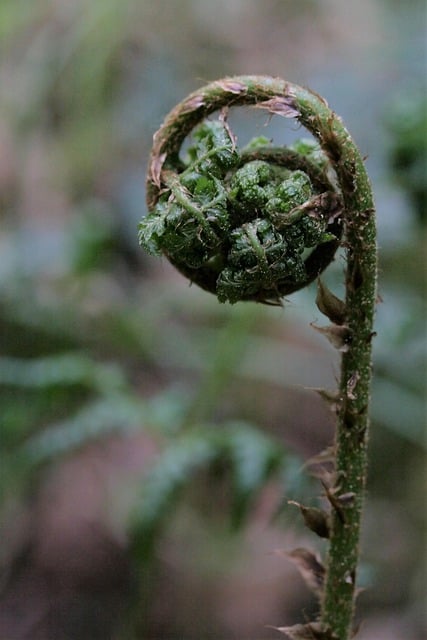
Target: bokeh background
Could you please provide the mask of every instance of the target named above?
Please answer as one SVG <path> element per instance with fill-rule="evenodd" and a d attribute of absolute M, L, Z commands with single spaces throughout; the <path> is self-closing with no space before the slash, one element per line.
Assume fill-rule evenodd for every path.
<path fill-rule="evenodd" d="M 278 309 L 251 304 L 224 305 L 188 284 L 165 261 L 145 256 L 137 244 L 137 222 L 145 213 L 144 178 L 152 135 L 173 105 L 199 86 L 224 75 L 255 73 L 277 75 L 317 90 L 343 118 L 367 159 L 378 208 L 380 268 L 369 485 L 363 535 L 358 622 L 360 640 L 420 640 L 425 637 L 426 567 L 425 307 L 426 193 L 426 9 L 423 0 L 361 0 L 356 4 L 335 0 L 33 0 L 0 1 L 0 411 L 1 447 L 0 506 L 0 640 L 268 640 L 283 636 L 270 627 L 299 623 L 315 614 L 316 602 L 286 554 L 295 547 L 326 548 L 303 529 L 294 499 L 318 505 L 322 487 L 303 468 L 304 461 L 331 444 L 333 417 L 312 388 L 334 388 L 339 366 L 337 354 L 309 324 L 322 322 L 314 303 L 314 288 L 294 296 Z M 281 142 L 302 134 L 275 116 L 271 121 L 243 109 L 235 118 L 240 141 L 262 134 Z M 342 292 L 344 262 L 338 259 L 326 278 L 337 293 Z"/>

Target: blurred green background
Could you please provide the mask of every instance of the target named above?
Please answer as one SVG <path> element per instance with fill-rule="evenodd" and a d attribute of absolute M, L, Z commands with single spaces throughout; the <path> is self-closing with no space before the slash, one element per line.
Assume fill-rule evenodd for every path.
<path fill-rule="evenodd" d="M 145 213 L 144 176 L 153 134 L 173 105 L 202 84 L 225 75 L 260 73 L 280 76 L 315 89 L 342 116 L 366 158 L 378 206 L 380 273 L 372 412 L 371 459 L 359 580 L 366 589 L 359 597 L 360 640 L 420 640 L 425 637 L 426 341 L 425 323 L 426 183 L 426 9 L 423 1 L 369 0 L 349 4 L 335 0 L 155 0 L 0 0 L 0 403 L 1 455 L 0 498 L 0 640 L 268 640 L 280 636 L 267 625 L 283 626 L 307 619 L 317 607 L 299 575 L 283 554 L 303 544 L 322 551 L 326 548 L 306 532 L 290 499 L 318 504 L 321 489 L 302 467 L 304 460 L 327 447 L 333 435 L 333 418 L 311 388 L 333 388 L 340 367 L 336 353 L 309 325 L 320 320 L 313 289 L 297 294 L 278 310 L 250 304 L 224 305 L 184 281 L 166 262 L 146 256 L 137 246 L 137 222 Z M 241 142 L 261 133 L 282 142 L 302 134 L 279 118 L 267 119 L 244 109 L 233 117 Z M 343 261 L 339 258 L 326 277 L 331 287 L 342 293 Z"/>

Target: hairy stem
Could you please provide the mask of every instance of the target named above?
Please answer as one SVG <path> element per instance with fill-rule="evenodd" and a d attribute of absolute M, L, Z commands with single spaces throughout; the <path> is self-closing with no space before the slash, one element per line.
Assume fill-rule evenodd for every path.
<path fill-rule="evenodd" d="M 164 177 L 170 168 L 179 165 L 179 151 L 182 143 L 191 130 L 209 114 L 229 106 L 252 105 L 269 113 L 295 119 L 317 138 L 335 173 L 343 206 L 341 215 L 344 220 L 344 241 L 347 262 L 345 312 L 346 350 L 343 354 L 339 394 L 340 398 L 336 434 L 336 472 L 333 486 L 328 488 L 332 506 L 332 520 L 327 567 L 320 622 L 325 639 L 346 640 L 350 637 L 354 610 L 356 575 L 358 561 L 360 525 L 366 480 L 368 429 L 368 415 L 371 375 L 371 348 L 376 290 L 376 232 L 372 192 L 361 155 L 341 120 L 320 96 L 308 90 L 277 78 L 254 76 L 239 76 L 214 82 L 193 93 L 170 112 L 161 128 L 155 135 L 147 181 L 147 200 L 150 211 L 155 205 L 166 183 Z M 318 258 L 320 249 L 314 250 L 312 262 L 306 262 L 311 280 L 331 261 L 337 245 L 332 242 L 327 248 L 328 260 Z M 313 202 L 338 202 L 337 197 L 325 195 L 314 198 Z M 276 150 L 254 152 L 264 159 L 271 154 L 278 158 Z M 295 164 L 300 163 L 300 156 L 287 152 L 285 156 Z M 197 282 L 195 270 L 188 269 L 186 274 Z M 323 181 L 321 168 L 318 180 Z M 207 278 L 215 278 L 208 271 Z M 344 508 L 339 508 L 341 498 Z"/>
<path fill-rule="evenodd" d="M 353 617 L 356 574 L 359 552 L 359 538 L 367 469 L 367 453 L 371 372 L 371 347 L 376 291 L 377 254 L 374 209 L 371 187 L 359 152 L 339 118 L 328 109 L 322 100 L 303 91 L 298 98 L 298 104 L 304 114 L 304 123 L 319 139 L 323 147 L 327 150 L 339 178 L 345 203 L 345 236 L 347 252 L 346 287 L 346 313 L 350 339 L 347 351 L 342 355 L 340 390 L 340 406 L 336 431 L 336 495 L 353 494 L 355 498 L 345 507 L 343 519 L 338 511 L 333 510 L 332 525 L 321 621 L 340 640 L 346 640 L 350 636 Z"/>

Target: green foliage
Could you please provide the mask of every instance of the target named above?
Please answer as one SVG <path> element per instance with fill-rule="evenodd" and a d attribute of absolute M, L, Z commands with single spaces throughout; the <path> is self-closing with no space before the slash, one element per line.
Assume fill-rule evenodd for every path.
<path fill-rule="evenodd" d="M 119 388 L 124 382 L 122 373 L 116 366 L 97 363 L 85 354 L 71 353 L 59 354 L 31 359 L 24 359 L 8 357 L 0 357 L 0 385 L 4 386 L 24 388 L 45 389 L 52 387 L 67 387 L 75 385 L 106 391 L 112 389 Z"/>
<path fill-rule="evenodd" d="M 300 138 L 292 143 L 289 148 L 307 158 L 317 166 L 321 170 L 326 170 L 328 165 L 328 160 L 317 142 L 310 138 Z"/>
<path fill-rule="evenodd" d="M 5 480 L 0 487 L 3 499 L 12 492 L 25 494 L 39 469 L 72 455 L 92 443 L 101 441 L 114 435 L 128 435 L 144 431 L 157 439 L 162 450 L 148 475 L 144 476 L 130 528 L 130 536 L 135 552 L 145 556 L 153 551 L 179 503 L 180 497 L 195 480 L 210 470 L 229 487 L 229 514 L 232 525 L 237 528 L 243 525 L 260 490 L 273 475 L 284 480 L 288 464 L 292 467 L 294 460 L 272 439 L 253 426 L 238 422 L 227 422 L 221 425 L 204 422 L 236 365 L 246 340 L 245 334 L 255 318 L 241 309 L 224 328 L 223 343 L 212 346 L 214 359 L 212 368 L 193 399 L 182 393 L 166 390 L 145 401 L 130 387 L 123 367 L 97 360 L 87 352 L 59 352 L 29 359 L 5 356 L 0 359 L 0 394 L 13 393 L 13 410 L 2 423 L 2 462 Z M 36 394 L 25 404 L 20 418 L 15 401 L 30 394 Z M 230 339 L 236 351 L 235 357 L 230 360 Z M 42 402 L 38 414 L 35 409 L 35 398 Z M 205 400 L 209 395 L 212 406 L 207 409 Z"/>
<path fill-rule="evenodd" d="M 232 522 L 235 527 L 242 525 L 257 495 L 268 480 L 286 469 L 287 457 L 285 450 L 270 438 L 252 426 L 241 422 L 231 422 L 223 425 L 205 425 L 201 428 L 186 430 L 167 447 L 157 461 L 146 479 L 142 488 L 140 499 L 133 516 L 131 534 L 135 551 L 139 556 L 144 557 L 150 554 L 162 528 L 171 518 L 179 496 L 183 489 L 190 486 L 201 473 L 216 466 L 231 474 L 231 482 Z"/>
<path fill-rule="evenodd" d="M 232 520 L 237 527 L 243 524 L 257 495 L 264 485 L 272 476 L 280 473 L 285 481 L 290 460 L 296 457 L 291 455 L 276 442 L 260 431 L 243 423 L 236 423 L 229 426 L 226 435 L 225 447 L 231 462 L 234 491 Z"/>
<path fill-rule="evenodd" d="M 307 279 L 304 250 L 331 240 L 334 236 L 326 232 L 329 223 L 327 212 L 318 207 L 304 207 L 318 192 L 313 187 L 309 176 L 303 170 L 290 170 L 280 165 L 256 159 L 243 164 L 233 136 L 223 120 L 202 123 L 193 134 L 195 142 L 188 150 L 185 168 L 176 176 L 166 178 L 168 188 L 162 194 L 151 212 L 139 224 L 139 239 L 141 246 L 154 255 L 166 254 L 175 264 L 189 270 L 207 267 L 215 272 L 217 296 L 220 302 L 236 302 L 243 299 L 279 299 L 282 282 L 288 282 L 297 285 Z M 320 156 L 318 148 L 305 142 L 298 145 L 300 150 L 310 156 Z M 245 148 L 244 152 L 260 150 L 267 139 L 258 137 Z"/>
<path fill-rule="evenodd" d="M 190 486 L 196 477 L 210 469 L 216 469 L 216 475 L 226 479 L 230 487 L 231 521 L 234 527 L 240 527 L 244 522 L 258 493 L 273 474 L 283 479 L 289 461 L 293 460 L 275 441 L 251 425 L 240 422 L 230 422 L 223 425 L 204 424 L 197 427 L 188 427 L 188 415 L 192 411 L 182 399 L 165 392 L 145 403 L 133 392 L 119 368 L 96 362 L 85 354 L 67 353 L 24 360 L 5 356 L 0 361 L 0 387 L 23 391 L 29 389 L 51 398 L 56 394 L 67 400 L 73 387 L 88 389 L 89 399 L 73 411 L 70 406 L 66 416 L 35 430 L 34 425 L 17 440 L 19 432 L 11 425 L 15 439 L 6 446 L 7 424 L 3 424 L 3 466 L 10 488 L 2 484 L 0 488 L 3 496 L 13 487 L 15 491 L 25 489 L 39 467 L 55 462 L 62 457 L 71 455 L 90 443 L 104 439 L 114 434 L 132 434 L 143 430 L 162 437 L 163 450 L 144 480 L 131 524 L 130 533 L 135 552 L 146 556 L 150 554 L 172 515 L 185 488 Z M 210 375 L 216 377 L 216 368 Z"/>
<path fill-rule="evenodd" d="M 305 274 L 304 264 L 299 254 L 293 251 L 274 227 L 272 223 L 265 219 L 258 218 L 253 221 L 246 223 L 231 233 L 231 245 L 228 258 L 228 266 L 218 275 L 217 294 L 220 302 L 237 302 L 241 299 L 255 296 L 259 289 L 274 291 L 281 279 L 286 279 L 296 281 L 303 281 Z"/>
<path fill-rule="evenodd" d="M 147 201 L 150 216 L 155 216 L 157 203 L 166 204 L 173 210 L 172 221 L 178 232 L 167 236 L 168 243 L 163 244 L 164 233 L 158 236 L 158 253 L 163 253 L 188 277 L 218 296 L 221 301 L 253 300 L 277 303 L 284 295 L 303 288 L 329 265 L 339 245 L 341 226 L 332 242 L 328 244 L 335 218 L 344 220 L 346 252 L 345 326 L 332 325 L 327 331 L 345 332 L 347 339 L 342 354 L 334 451 L 334 470 L 331 487 L 325 488 L 332 507 L 329 524 L 321 530 L 329 539 L 328 564 L 315 591 L 321 591 L 320 631 L 326 635 L 348 639 L 353 621 L 361 516 L 366 483 L 368 419 L 372 369 L 371 346 L 376 295 L 377 271 L 376 221 L 372 190 L 361 154 L 341 120 L 320 96 L 297 85 L 267 76 L 239 76 L 215 81 L 192 93 L 170 112 L 154 136 L 147 178 Z M 197 123 L 201 123 L 196 137 L 211 141 L 204 118 L 222 107 L 223 136 L 234 151 L 236 142 L 225 122 L 225 108 L 236 103 L 255 106 L 286 118 L 294 118 L 317 139 L 335 175 L 335 188 L 322 170 L 295 151 L 284 147 L 269 155 L 274 169 L 262 157 L 262 149 L 256 146 L 254 156 L 224 182 L 231 185 L 227 208 L 231 231 L 223 238 L 212 228 L 197 203 L 193 203 L 179 177 L 182 167 L 176 162 L 180 147 Z M 193 240 L 209 251 L 200 266 L 203 276 L 196 279 L 192 256 L 189 264 L 184 247 L 174 245 L 175 234 L 180 245 L 180 206 L 186 237 L 190 234 L 189 222 L 193 223 Z M 338 492 L 351 497 L 345 504 L 345 517 L 338 502 Z M 219 160 L 212 164 L 219 177 L 224 165 Z M 301 254 L 314 244 L 315 250 L 303 261 Z M 141 244 L 148 243 L 144 237 L 145 231 L 143 221 L 140 227 Z M 166 231 L 169 213 L 161 210 Z M 196 143 L 194 154 L 196 163 L 199 154 Z M 284 273 L 281 262 L 290 269 Z M 214 177 L 207 167 L 207 178 Z M 290 171 L 285 176 L 282 167 Z"/>
<path fill-rule="evenodd" d="M 189 158 L 189 166 L 191 170 L 198 169 L 203 176 L 205 174 L 214 176 L 218 178 L 223 178 L 227 171 L 235 167 L 239 159 L 238 153 L 235 148 L 235 142 L 228 128 L 220 121 L 213 121 L 200 126 L 194 133 L 195 144 L 189 148 L 188 154 Z"/>
<path fill-rule="evenodd" d="M 259 160 L 255 160 L 246 164 L 236 171 L 231 181 L 229 197 L 237 209 L 250 215 L 251 210 L 257 207 L 262 209 L 274 194 L 274 186 L 272 183 L 274 175 L 273 169 L 267 162 Z"/>
<path fill-rule="evenodd" d="M 197 77 L 214 77 L 221 66 L 232 66 L 237 47 L 224 46 L 224 32 L 218 28 L 207 43 L 205 20 L 201 19 L 201 2 L 169 3 L 165 12 L 159 11 L 155 3 L 114 0 L 64 2 L 1 0 L 0 25 L 2 188 L 0 198 L 2 211 L 0 289 L 0 411 L 1 483 L 7 506 L 20 500 L 22 487 L 37 495 L 39 466 L 56 465 L 90 443 L 104 443 L 112 435 L 124 436 L 149 428 L 160 434 L 167 450 L 182 439 L 181 426 L 188 411 L 188 386 L 194 390 L 199 406 L 193 425 L 206 422 L 210 434 L 217 415 L 238 415 L 250 395 L 254 379 L 271 393 L 290 397 L 290 388 L 316 374 L 318 360 L 312 371 L 310 339 L 302 330 L 313 318 L 304 293 L 283 314 L 260 307 L 242 305 L 228 309 L 167 278 L 153 280 L 140 251 L 137 274 L 121 263 L 118 269 L 113 253 L 124 231 L 132 238 L 143 207 L 141 169 L 152 133 L 166 107 Z M 384 213 L 380 289 L 384 304 L 378 305 L 372 416 L 373 428 L 369 497 L 379 496 L 374 515 L 368 512 L 365 547 L 385 584 L 393 584 L 396 590 L 370 589 L 372 611 L 379 603 L 382 612 L 416 613 L 413 600 L 414 560 L 423 553 L 422 514 L 425 461 L 419 454 L 425 446 L 425 276 L 423 269 L 426 243 L 422 233 L 406 234 L 392 226 L 396 220 L 406 227 L 406 210 L 401 208 L 402 189 L 410 197 L 408 210 L 421 221 L 426 220 L 425 191 L 425 103 L 401 85 L 402 74 L 421 70 L 417 47 L 403 47 L 413 9 L 396 3 L 385 22 L 395 26 L 395 36 L 386 40 L 382 64 L 390 53 L 412 52 L 408 61 L 388 59 L 394 91 L 399 97 L 399 108 L 390 114 L 389 92 L 377 89 L 377 74 L 363 75 L 371 108 L 386 115 L 391 149 L 383 149 L 387 136 L 376 120 L 368 120 L 369 109 L 352 109 L 352 128 L 366 126 L 363 149 L 373 170 L 379 211 Z M 181 177 L 203 206 L 220 194 L 216 184 L 197 170 Z M 289 12 L 310 17 L 320 3 L 276 3 L 270 19 L 279 16 L 293 27 Z M 367 103 L 360 90 L 360 67 L 352 81 L 334 82 L 331 103 L 346 103 L 350 83 L 358 91 L 353 104 Z M 289 146 L 324 169 L 327 160 L 313 141 L 304 139 Z M 393 563 L 375 536 L 390 519 L 396 518 Z M 289 484 L 289 469 L 296 484 L 304 477 L 299 459 L 288 459 L 284 471 L 288 496 L 297 497 L 297 486 Z M 394 189 L 382 192 L 377 179 L 389 159 Z M 260 135 L 239 153 L 270 147 L 270 138 Z M 206 385 L 194 385 L 213 366 L 214 356 L 220 360 L 214 378 Z M 255 314 L 258 318 L 250 333 L 250 349 L 240 369 L 247 339 L 245 325 Z M 260 398 L 267 430 L 274 406 Z M 226 32 L 230 42 L 235 26 L 241 35 L 241 21 L 234 16 Z M 228 321 L 230 311 L 245 314 L 230 332 Z M 186 475 L 190 484 L 203 473 L 204 464 Z M 338 260 L 334 287 L 342 284 L 342 260 Z M 234 495 L 231 467 L 228 463 L 229 494 Z M 216 329 L 224 324 L 225 330 L 220 347 Z M 180 388 L 168 388 L 179 371 Z M 289 342 L 295 336 L 303 339 L 302 349 Z M 2 523 L 11 516 L 2 501 Z M 308 46 L 295 53 L 313 57 Z M 92 214 L 94 197 L 103 207 Z M 205 493 L 210 498 L 215 488 L 210 483 Z M 281 46 L 287 48 L 292 40 L 281 38 Z"/>
<path fill-rule="evenodd" d="M 2 473 L 0 489 L 3 499 L 15 491 L 25 492 L 39 467 L 56 461 L 62 456 L 70 455 L 88 443 L 118 432 L 132 432 L 145 426 L 146 409 L 128 386 L 123 370 L 117 365 L 98 362 L 87 354 L 74 352 L 29 358 L 0 357 L 0 401 L 2 405 L 1 440 Z"/>
<path fill-rule="evenodd" d="M 392 106 L 386 116 L 387 126 L 392 137 L 389 161 L 389 165 L 393 175 L 401 185 L 407 194 L 413 206 L 416 215 L 420 223 L 425 224 L 427 217 L 427 103 L 425 91 L 420 91 L 416 93 L 412 92 L 399 97 Z"/>
<path fill-rule="evenodd" d="M 57 460 L 60 456 L 69 455 L 91 442 L 104 438 L 116 433 L 128 434 L 143 429 L 148 418 L 146 407 L 134 397 L 120 394 L 112 394 L 97 398 L 67 418 L 49 426 L 40 433 L 28 440 L 24 445 L 21 452 L 33 466 Z"/>

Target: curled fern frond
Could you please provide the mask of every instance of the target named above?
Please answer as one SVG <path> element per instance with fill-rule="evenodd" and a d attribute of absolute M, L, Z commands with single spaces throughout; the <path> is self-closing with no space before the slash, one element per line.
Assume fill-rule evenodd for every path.
<path fill-rule="evenodd" d="M 276 98 L 265 99 L 270 92 L 265 79 L 240 78 L 237 82 L 227 81 L 213 83 L 180 103 L 169 115 L 155 137 L 147 183 L 148 214 L 141 222 L 139 228 L 139 243 L 152 255 L 164 254 L 184 275 L 204 289 L 216 294 L 220 301 L 234 303 L 241 300 L 278 304 L 284 296 L 305 286 L 316 278 L 331 261 L 340 243 L 343 199 L 339 186 L 330 178 L 331 166 L 328 156 L 317 142 L 302 140 L 289 147 L 275 147 L 265 138 L 256 138 L 241 150 L 227 122 L 225 108 L 234 104 L 251 104 L 288 117 L 301 117 L 297 108 Z M 191 132 L 193 143 L 183 157 L 181 147 Z M 219 119 L 207 120 L 206 116 L 220 109 Z"/>
<path fill-rule="evenodd" d="M 346 270 L 345 280 L 346 296 L 342 302 L 323 288 L 318 295 L 319 309 L 335 322 L 332 326 L 320 329 L 342 352 L 336 439 L 335 485 L 331 494 L 356 496 L 342 518 L 336 509 L 331 513 L 329 554 L 322 601 L 321 622 L 327 636 L 345 640 L 350 636 L 356 591 L 355 586 L 362 505 L 366 479 L 371 373 L 371 348 L 376 292 L 377 255 L 375 213 L 372 191 L 362 155 L 341 120 L 329 107 L 325 100 L 313 92 L 278 78 L 259 76 L 241 76 L 215 81 L 188 96 L 171 111 L 154 137 L 147 179 L 148 214 L 140 224 L 139 241 L 150 253 L 165 255 L 190 281 L 215 294 L 222 303 L 249 300 L 278 305 L 283 297 L 306 286 L 330 264 L 340 243 L 345 248 Z M 240 150 L 226 119 L 226 109 L 248 105 L 282 117 L 293 119 L 308 130 L 316 142 L 303 140 L 289 147 L 276 147 L 261 137 Z M 181 148 L 193 131 L 194 142 L 185 157 Z M 219 120 L 206 120 L 219 111 Z"/>

